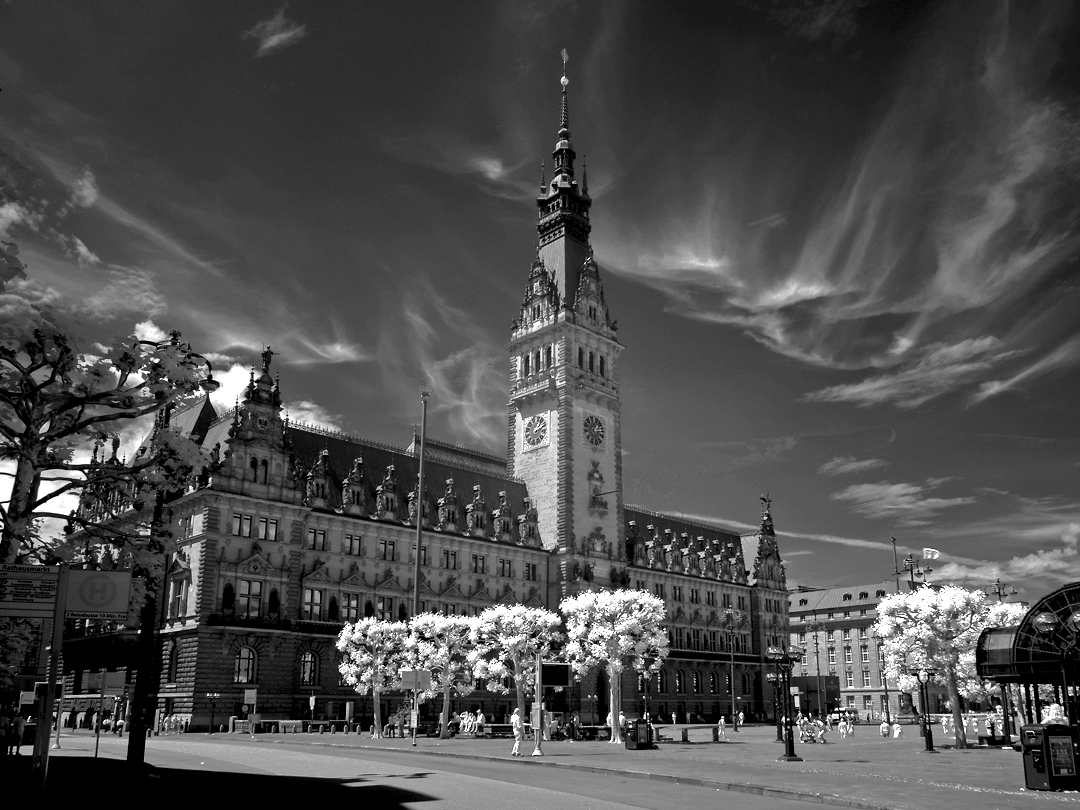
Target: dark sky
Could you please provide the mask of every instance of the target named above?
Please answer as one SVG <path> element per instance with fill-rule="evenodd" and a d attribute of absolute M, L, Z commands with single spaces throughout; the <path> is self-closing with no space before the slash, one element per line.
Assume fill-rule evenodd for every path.
<path fill-rule="evenodd" d="M 626 500 L 653 509 L 708 517 L 745 532 L 756 525 L 759 493 L 770 492 L 791 582 L 821 585 L 881 581 L 893 572 L 892 550 L 940 549 L 935 579 L 985 586 L 999 576 L 1031 599 L 1080 575 L 1080 446 L 1076 402 L 1080 384 L 1080 26 L 1072 3 L 755 2 L 262 3 L 258 2 L 64 3 L 16 0 L 0 5 L 0 234 L 18 240 L 33 279 L 80 306 L 87 341 L 175 328 L 214 359 L 230 405 L 264 343 L 272 345 L 291 416 L 404 446 L 420 416 L 418 387 L 432 388 L 431 435 L 496 451 L 504 449 L 509 366 L 505 350 L 532 258 L 541 160 L 550 161 L 557 133 L 562 48 L 567 48 L 571 134 L 593 198 L 593 242 L 624 351 L 621 367 Z"/>

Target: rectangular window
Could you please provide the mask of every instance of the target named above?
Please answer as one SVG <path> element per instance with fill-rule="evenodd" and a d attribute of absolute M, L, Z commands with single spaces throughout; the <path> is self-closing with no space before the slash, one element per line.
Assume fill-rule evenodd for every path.
<path fill-rule="evenodd" d="M 344 553 L 354 556 L 363 556 L 362 536 L 354 534 L 345 534 L 344 539 Z"/>
<path fill-rule="evenodd" d="M 169 614 L 170 618 L 176 618 L 186 614 L 188 589 L 189 582 L 186 578 L 172 580 L 171 586 L 171 595 L 169 609 Z"/>
<path fill-rule="evenodd" d="M 708 633 L 708 650 L 714 652 L 719 652 L 718 641 L 718 635 L 717 631 L 711 630 Z"/>
<path fill-rule="evenodd" d="M 828 662 L 831 666 L 836 664 L 836 653 L 835 648 L 829 648 L 828 653 Z"/>
<path fill-rule="evenodd" d="M 661 599 L 665 599 L 665 588 L 664 584 L 660 583 L 654 583 L 654 595 Z"/>
<path fill-rule="evenodd" d="M 359 620 L 360 616 L 360 595 L 347 593 L 343 595 L 343 617 L 346 622 L 355 622 Z"/>
<path fill-rule="evenodd" d="M 865 663 L 869 663 L 869 649 L 867 645 L 861 645 L 860 650 L 861 662 Z"/>
<path fill-rule="evenodd" d="M 746 610 L 746 600 L 745 596 L 740 595 L 738 598 L 738 610 Z"/>
<path fill-rule="evenodd" d="M 707 591 L 706 596 L 706 600 L 708 605 L 712 606 L 716 606 L 717 602 L 716 597 L 716 592 L 712 591 Z"/>
<path fill-rule="evenodd" d="M 192 524 L 192 516 L 186 516 L 179 519 L 179 529 L 178 536 L 181 538 L 187 538 L 191 537 L 193 533 Z"/>
<path fill-rule="evenodd" d="M 673 585 L 672 590 L 672 596 L 673 600 L 678 601 L 683 601 L 683 591 L 682 586 L 678 585 Z"/>
<path fill-rule="evenodd" d="M 801 631 L 798 635 L 798 643 L 801 644 L 805 644 L 806 642 L 806 633 Z"/>
<path fill-rule="evenodd" d="M 421 546 L 420 551 L 420 557 L 419 561 L 421 565 L 426 566 L 428 563 L 428 546 Z M 411 547 L 411 551 L 415 556 L 416 550 L 416 546 L 414 543 Z"/>
<path fill-rule="evenodd" d="M 871 674 L 868 670 L 864 670 L 862 674 L 862 687 L 872 687 Z"/>
<path fill-rule="evenodd" d="M 259 539 L 273 541 L 278 540 L 278 521 L 275 519 L 260 517 L 258 521 L 257 535 Z"/>
<path fill-rule="evenodd" d="M 524 563 L 524 579 L 527 581 L 538 581 L 538 567 L 536 563 Z"/>
<path fill-rule="evenodd" d="M 317 589 L 303 588 L 303 602 L 302 615 L 305 620 L 316 621 L 321 621 L 322 617 L 322 591 Z"/>
<path fill-rule="evenodd" d="M 391 561 L 395 559 L 395 541 L 384 539 L 379 539 L 379 557 L 383 560 L 389 560 Z"/>
<path fill-rule="evenodd" d="M 262 582 L 258 581 L 240 579 L 239 584 L 236 611 L 237 615 L 247 617 L 256 617 L 260 615 Z"/>
<path fill-rule="evenodd" d="M 868 631 L 866 627 L 859 628 L 859 639 L 868 639 Z"/>
<path fill-rule="evenodd" d="M 442 555 L 442 566 L 444 569 L 455 570 L 457 569 L 457 554 L 456 550 L 444 549 Z"/>
<path fill-rule="evenodd" d="M 845 673 L 845 681 L 846 687 L 850 688 L 854 686 L 854 673 L 849 671 Z M 852 699 L 853 701 L 853 696 L 850 696 Z"/>
<path fill-rule="evenodd" d="M 252 523 L 253 517 L 250 515 L 234 513 L 232 517 L 232 536 L 249 537 L 251 536 Z"/>
<path fill-rule="evenodd" d="M 690 602 L 692 603 L 699 604 L 701 600 L 700 597 L 700 590 L 696 588 L 691 588 L 689 591 Z"/>
<path fill-rule="evenodd" d="M 869 695 L 863 695 L 863 709 L 868 711 L 872 710 L 873 704 L 873 696 Z"/>
<path fill-rule="evenodd" d="M 486 572 L 485 555 L 472 554 L 471 557 L 471 572 L 477 574 L 483 574 Z"/>
<path fill-rule="evenodd" d="M 326 551 L 326 531 L 322 529 L 318 529 L 308 528 L 306 534 L 306 548 L 311 550 Z"/>
<path fill-rule="evenodd" d="M 647 591 L 647 586 L 645 580 L 635 580 L 635 586 L 636 590 Z"/>
<path fill-rule="evenodd" d="M 844 663 L 852 663 L 852 651 L 850 647 L 844 647 Z"/>
<path fill-rule="evenodd" d="M 696 651 L 701 650 L 701 641 L 702 641 L 700 629 L 692 629 L 692 649 Z"/>
<path fill-rule="evenodd" d="M 731 608 L 731 599 L 730 594 L 724 593 L 722 596 L 723 608 Z"/>
<path fill-rule="evenodd" d="M 684 639 L 685 637 L 684 628 L 678 627 L 675 630 L 675 647 L 681 649 L 684 647 Z"/>
<path fill-rule="evenodd" d="M 851 708 L 855 708 L 855 695 L 846 695 L 846 705 Z M 850 678 L 851 673 L 848 673 Z"/>
<path fill-rule="evenodd" d="M 843 642 L 851 642 L 851 633 L 850 629 L 844 629 L 843 632 Z"/>
<path fill-rule="evenodd" d="M 389 597 L 379 597 L 377 601 L 377 614 L 379 619 L 386 621 L 393 621 L 393 598 Z"/>
<path fill-rule="evenodd" d="M 500 558 L 498 561 L 498 575 L 504 577 L 512 577 L 512 560 Z"/>

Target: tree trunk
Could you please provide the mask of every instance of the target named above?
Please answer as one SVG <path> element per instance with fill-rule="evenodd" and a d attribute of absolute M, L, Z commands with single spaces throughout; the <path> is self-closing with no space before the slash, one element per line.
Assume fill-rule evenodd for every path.
<path fill-rule="evenodd" d="M 954 724 L 955 734 L 955 744 L 958 749 L 967 749 L 966 729 L 964 724 L 960 697 L 955 669 L 954 667 L 948 667 L 945 672 L 948 691 Z"/>
<path fill-rule="evenodd" d="M 519 675 L 515 675 L 515 681 L 517 704 L 522 716 L 523 722 L 529 722 L 529 716 L 526 711 L 525 702 L 525 695 L 524 688 Z"/>
<path fill-rule="evenodd" d="M 32 515 L 29 507 L 36 499 L 40 479 L 36 473 L 34 464 L 26 456 L 21 455 L 17 466 L 7 507 L 7 518 L 2 528 L 2 540 L 0 540 L 0 561 L 8 564 L 15 563 L 23 545 L 28 537 Z"/>
<path fill-rule="evenodd" d="M 448 739 L 450 735 L 448 727 L 448 719 L 450 699 L 450 694 L 451 688 L 449 683 L 444 685 L 443 694 L 443 700 L 441 712 L 440 735 L 440 739 Z"/>
<path fill-rule="evenodd" d="M 610 696 L 610 705 L 611 731 L 610 744 L 622 744 L 622 730 L 618 719 L 621 712 L 621 672 L 609 664 L 608 671 L 610 686 L 609 692 Z"/>
<path fill-rule="evenodd" d="M 375 738 L 383 738 L 383 726 L 381 716 L 380 694 L 381 690 L 377 688 L 373 687 L 373 713 Z"/>

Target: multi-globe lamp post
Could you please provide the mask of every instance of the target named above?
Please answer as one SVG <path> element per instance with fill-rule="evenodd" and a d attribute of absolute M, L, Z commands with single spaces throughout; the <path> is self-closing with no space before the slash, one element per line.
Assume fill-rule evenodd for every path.
<path fill-rule="evenodd" d="M 1011 711 L 1011 702 L 1009 694 L 1009 687 L 1001 682 L 1000 689 L 1003 727 L 1002 731 L 1005 738 L 1011 738 L 1012 731 L 1010 719 Z M 1017 589 L 1010 584 L 1002 582 L 999 576 L 993 584 L 986 588 L 987 595 L 997 596 L 998 605 L 1004 603 L 1007 598 L 1018 594 Z"/>
<path fill-rule="evenodd" d="M 795 756 L 792 723 L 792 713 L 790 703 L 790 676 L 795 664 L 803 659 L 803 651 L 798 648 L 786 649 L 775 646 L 768 646 L 766 653 L 766 658 L 775 664 L 780 675 L 786 736 L 785 753 L 776 760 L 789 762 L 802 761 L 801 757 Z"/>
<path fill-rule="evenodd" d="M 765 678 L 773 686 L 773 698 L 776 733 L 776 738 L 775 742 L 783 743 L 784 739 L 782 729 L 782 713 L 780 707 L 780 697 L 779 693 L 780 687 L 780 678 L 777 671 L 772 673 L 766 673 Z"/>
<path fill-rule="evenodd" d="M 222 697 L 221 693 L 215 692 L 209 692 L 205 694 L 210 703 L 210 715 L 209 734 L 214 734 L 214 725 L 216 702 Z"/>
<path fill-rule="evenodd" d="M 886 668 L 884 652 L 882 649 L 885 639 L 880 635 L 874 635 L 873 637 L 877 645 L 877 649 L 881 676 L 881 682 L 884 689 L 884 702 L 885 718 L 890 726 L 892 725 L 891 718 L 888 678 L 888 674 Z"/>
<path fill-rule="evenodd" d="M 938 753 L 933 744 L 932 725 L 930 716 L 929 693 L 929 683 L 937 673 L 935 669 L 928 667 L 919 667 L 906 669 L 907 674 L 915 677 L 919 684 L 919 693 L 922 706 L 922 719 L 925 742 L 924 753 Z"/>

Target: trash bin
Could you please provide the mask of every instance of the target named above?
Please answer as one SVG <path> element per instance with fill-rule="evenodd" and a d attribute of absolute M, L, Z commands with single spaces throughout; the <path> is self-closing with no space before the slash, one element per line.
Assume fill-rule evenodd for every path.
<path fill-rule="evenodd" d="M 1021 727 L 1021 748 L 1024 762 L 1025 784 L 1026 789 L 1055 791 L 1066 790 L 1075 791 L 1080 790 L 1080 776 L 1077 771 L 1077 756 L 1078 738 L 1077 729 L 1066 725 L 1052 724 L 1048 725 L 1028 725 Z"/>
<path fill-rule="evenodd" d="M 643 720 L 637 720 L 628 722 L 627 732 L 625 736 L 625 747 L 629 750 L 636 750 L 649 749 L 653 748 L 651 737 L 649 724 Z"/>

